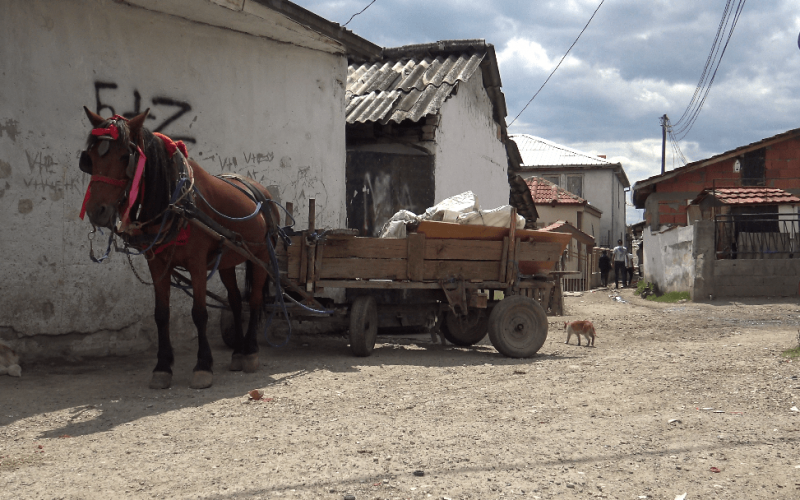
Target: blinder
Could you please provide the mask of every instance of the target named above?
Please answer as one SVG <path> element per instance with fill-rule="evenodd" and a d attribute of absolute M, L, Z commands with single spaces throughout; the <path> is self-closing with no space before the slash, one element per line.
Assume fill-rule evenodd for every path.
<path fill-rule="evenodd" d="M 87 151 L 82 151 L 79 162 L 79 167 L 81 171 L 90 175 L 92 174 L 92 161 L 90 156 Z"/>
<path fill-rule="evenodd" d="M 134 178 L 138 160 L 138 156 L 136 146 L 132 141 L 129 145 L 128 163 L 126 169 L 126 176 L 130 179 Z M 79 163 L 79 167 L 82 172 L 92 175 L 93 173 L 93 163 L 88 151 L 85 150 L 81 152 Z M 106 136 L 99 137 L 100 141 L 97 151 L 101 157 L 108 153 L 110 147 L 109 143 L 110 137 Z"/>

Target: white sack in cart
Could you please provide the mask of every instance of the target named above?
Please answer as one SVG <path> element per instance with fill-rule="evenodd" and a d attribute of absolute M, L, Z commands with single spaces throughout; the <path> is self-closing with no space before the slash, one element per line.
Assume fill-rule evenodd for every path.
<path fill-rule="evenodd" d="M 497 227 L 509 227 L 512 207 L 507 205 L 490 210 L 479 210 L 461 214 L 457 217 L 456 222 L 460 224 L 473 225 L 479 225 Z M 526 219 L 517 213 L 516 220 L 516 229 L 522 229 L 525 227 Z"/>
<path fill-rule="evenodd" d="M 457 195 L 453 196 L 442 201 L 433 207 L 427 209 L 425 213 L 419 217 L 422 220 L 427 220 L 449 222 L 456 222 L 457 217 L 461 214 L 480 210 L 480 208 L 477 196 L 471 190 Z"/>
<path fill-rule="evenodd" d="M 379 236 L 381 238 L 405 238 L 407 233 L 406 230 L 406 225 L 412 222 L 416 222 L 419 218 L 413 213 L 406 210 L 401 210 L 393 215 L 384 225 Z"/>

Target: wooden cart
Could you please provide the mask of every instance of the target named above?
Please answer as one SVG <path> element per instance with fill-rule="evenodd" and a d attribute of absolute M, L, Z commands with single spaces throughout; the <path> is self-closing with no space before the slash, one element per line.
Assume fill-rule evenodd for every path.
<path fill-rule="evenodd" d="M 551 305 L 560 303 L 559 288 L 549 275 L 571 238 L 569 234 L 498 227 L 475 226 L 425 221 L 408 228 L 407 238 L 387 239 L 354 236 L 350 230 L 315 232 L 312 201 L 309 216 L 309 229 L 291 238 L 291 245 L 279 244 L 277 250 L 281 279 L 287 291 L 305 306 L 333 310 L 333 314 L 317 314 L 299 305 L 286 302 L 291 320 L 310 320 L 337 321 L 348 328 L 351 351 L 358 356 L 369 356 L 374 349 L 378 328 L 430 328 L 455 345 L 467 346 L 479 342 L 488 334 L 493 346 L 508 357 L 531 357 L 540 349 L 546 339 L 548 327 L 546 312 Z M 346 289 L 345 303 L 336 304 L 319 296 L 326 289 Z"/>

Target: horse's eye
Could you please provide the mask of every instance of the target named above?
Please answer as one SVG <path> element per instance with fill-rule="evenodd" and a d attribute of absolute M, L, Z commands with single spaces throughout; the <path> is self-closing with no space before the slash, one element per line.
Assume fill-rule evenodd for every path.
<path fill-rule="evenodd" d="M 130 156 L 129 154 L 126 154 L 120 157 L 120 161 L 124 163 L 126 166 L 129 162 Z"/>

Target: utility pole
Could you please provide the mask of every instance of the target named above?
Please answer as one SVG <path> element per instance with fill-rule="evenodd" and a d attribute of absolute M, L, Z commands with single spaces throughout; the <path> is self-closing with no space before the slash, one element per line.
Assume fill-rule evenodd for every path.
<path fill-rule="evenodd" d="M 666 142 L 667 128 L 668 118 L 666 114 L 661 117 L 662 135 L 662 147 L 661 151 L 662 155 L 661 162 L 661 174 L 665 174 L 665 156 Z"/>

